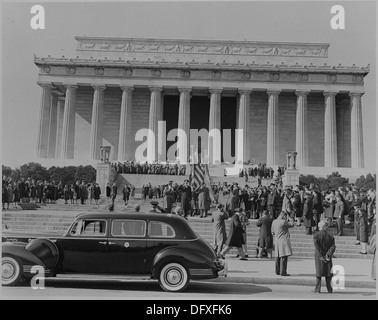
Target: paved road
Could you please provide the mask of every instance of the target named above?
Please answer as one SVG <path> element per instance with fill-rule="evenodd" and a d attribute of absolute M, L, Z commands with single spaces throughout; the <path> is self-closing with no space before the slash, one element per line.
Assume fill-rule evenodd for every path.
<path fill-rule="evenodd" d="M 89 299 L 129 299 L 148 300 L 152 299 L 157 300 L 220 300 L 224 299 L 231 300 L 278 299 L 341 299 L 366 300 L 376 299 L 376 289 L 348 288 L 344 290 L 337 290 L 332 294 L 325 293 L 315 294 L 310 291 L 314 288 L 310 286 L 280 285 L 260 285 L 248 283 L 218 283 L 210 281 L 201 281 L 191 282 L 186 291 L 182 293 L 167 293 L 162 291 L 156 281 L 105 281 L 103 280 L 94 282 L 62 279 L 48 279 L 45 283 L 45 289 L 41 290 L 34 290 L 29 287 L 22 286 L 2 288 L 1 299 Z"/>

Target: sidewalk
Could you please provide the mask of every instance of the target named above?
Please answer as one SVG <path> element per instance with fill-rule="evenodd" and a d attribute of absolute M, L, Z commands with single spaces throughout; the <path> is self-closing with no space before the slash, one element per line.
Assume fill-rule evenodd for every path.
<path fill-rule="evenodd" d="M 279 284 L 296 285 L 315 286 L 315 264 L 314 259 L 296 258 L 289 258 L 287 272 L 291 275 L 286 277 L 276 275 L 274 257 L 272 260 L 265 258 L 261 259 L 248 257 L 248 261 L 241 261 L 230 254 L 226 256 L 226 261 L 228 265 L 228 273 L 227 277 L 221 277 L 214 280 L 218 282 L 232 282 L 262 284 Z M 376 288 L 376 282 L 371 277 L 372 259 L 341 259 L 333 258 L 333 267 L 340 266 L 345 270 L 345 288 Z M 322 282 L 325 291 L 325 282 L 323 277 Z"/>

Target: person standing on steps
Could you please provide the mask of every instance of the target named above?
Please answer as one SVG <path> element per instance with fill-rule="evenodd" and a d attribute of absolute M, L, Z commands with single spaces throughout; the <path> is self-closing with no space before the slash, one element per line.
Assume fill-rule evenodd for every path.
<path fill-rule="evenodd" d="M 259 232 L 258 247 L 257 257 L 262 259 L 263 255 L 263 252 L 266 252 L 269 258 L 272 259 L 273 239 L 273 237 L 271 231 L 272 221 L 273 221 L 268 211 L 264 209 L 263 214 L 263 216 L 256 222 L 256 226 L 260 228 Z"/>
<path fill-rule="evenodd" d="M 117 185 L 116 181 L 114 181 L 111 188 L 111 193 L 110 197 L 111 199 L 111 203 L 108 209 L 110 211 L 114 211 L 114 207 L 115 201 L 117 194 Z"/>
<path fill-rule="evenodd" d="M 343 202 L 340 194 L 339 194 L 337 195 L 336 196 L 336 202 L 335 209 L 333 217 L 336 218 L 337 234 L 339 236 L 343 236 L 343 222 L 345 209 L 344 204 L 344 202 Z"/>
<path fill-rule="evenodd" d="M 332 269 L 333 265 L 332 260 L 332 256 L 336 250 L 335 241 L 334 237 L 326 231 L 328 224 L 324 221 L 320 221 L 318 225 L 319 232 L 314 235 L 315 257 L 316 278 L 316 282 L 315 289 L 312 291 L 315 293 L 320 293 L 321 289 L 321 278 L 325 276 L 327 290 L 329 294 L 333 292 L 331 284 L 332 276 Z"/>
<path fill-rule="evenodd" d="M 282 211 L 277 219 L 274 220 L 272 224 L 271 231 L 272 234 L 275 238 L 275 271 L 277 275 L 286 276 L 291 275 L 287 273 L 287 269 L 288 257 L 292 255 L 292 250 L 290 238 L 289 228 L 294 227 L 294 221 L 288 218 L 288 214 L 284 211 Z"/>
<path fill-rule="evenodd" d="M 212 213 L 213 231 L 214 251 L 218 254 L 220 254 L 227 239 L 227 235 L 225 222 L 229 217 L 227 213 L 223 211 L 223 204 L 218 204 L 217 206 L 217 210 Z"/>

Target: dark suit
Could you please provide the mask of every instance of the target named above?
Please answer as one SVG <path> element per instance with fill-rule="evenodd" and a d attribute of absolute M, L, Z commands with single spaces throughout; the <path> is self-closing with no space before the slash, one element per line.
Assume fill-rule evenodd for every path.
<path fill-rule="evenodd" d="M 328 292 L 332 292 L 331 280 L 332 278 L 332 256 L 336 249 L 334 237 L 325 230 L 321 230 L 321 231 L 314 235 L 315 257 L 316 279 L 316 284 L 315 291 L 320 293 L 321 285 L 321 277 L 324 276 L 326 280 L 326 284 Z"/>
<path fill-rule="evenodd" d="M 344 218 L 344 214 L 345 210 L 344 204 L 342 200 L 340 200 L 335 204 L 334 218 L 337 218 L 336 223 L 337 221 L 337 235 L 343 236 L 343 227 L 342 222 Z"/>

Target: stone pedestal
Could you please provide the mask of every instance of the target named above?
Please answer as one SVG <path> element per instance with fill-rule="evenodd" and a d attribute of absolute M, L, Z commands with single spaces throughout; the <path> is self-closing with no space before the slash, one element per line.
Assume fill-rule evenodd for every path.
<path fill-rule="evenodd" d="M 290 185 L 294 187 L 294 186 L 299 185 L 299 179 L 300 173 L 298 170 L 294 169 L 287 169 L 285 172 L 284 176 L 282 178 L 283 187 Z"/>

